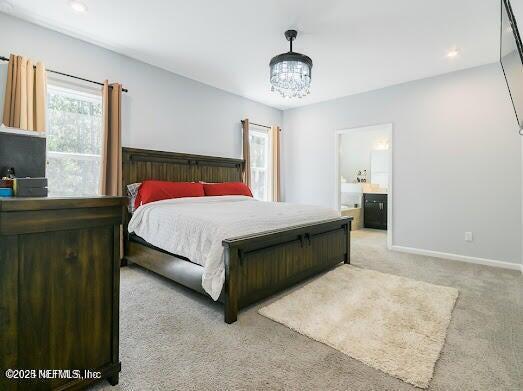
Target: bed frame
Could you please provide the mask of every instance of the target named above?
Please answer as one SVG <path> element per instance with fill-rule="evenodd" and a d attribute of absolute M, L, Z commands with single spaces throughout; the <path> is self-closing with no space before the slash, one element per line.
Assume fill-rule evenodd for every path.
<path fill-rule="evenodd" d="M 223 240 L 225 255 L 225 285 L 219 300 L 224 303 L 224 316 L 226 324 L 237 321 L 238 310 L 295 284 L 300 281 L 329 269 L 342 262 L 350 263 L 350 234 L 352 218 L 342 217 L 319 222 Z M 123 188 L 128 184 L 150 179 L 177 181 L 203 181 L 212 182 L 241 181 L 244 160 L 137 149 L 123 148 Z M 201 286 L 202 267 L 196 264 L 140 242 L 125 234 L 124 261 L 135 263 L 199 292 L 206 294 Z M 130 216 L 126 216 L 123 232 L 127 232 L 127 225 Z"/>

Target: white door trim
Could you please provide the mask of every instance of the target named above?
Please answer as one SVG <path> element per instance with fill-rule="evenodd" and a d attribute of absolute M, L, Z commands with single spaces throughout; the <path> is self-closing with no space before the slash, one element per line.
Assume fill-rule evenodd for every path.
<path fill-rule="evenodd" d="M 340 155 L 339 157 L 340 139 L 341 135 L 356 131 L 372 130 L 379 127 L 383 128 L 386 127 L 390 132 L 391 139 L 390 144 L 389 165 L 390 169 L 389 176 L 388 203 L 387 217 L 388 221 L 387 240 L 387 248 L 392 250 L 393 242 L 393 210 L 394 206 L 393 201 L 393 174 L 394 134 L 393 123 L 385 123 L 383 124 L 368 125 L 344 129 L 338 130 L 335 131 L 334 149 L 335 159 L 335 165 L 334 169 L 335 177 L 335 192 L 334 205 L 335 209 L 339 211 L 341 207 L 340 192 L 341 192 L 340 177 Z"/>

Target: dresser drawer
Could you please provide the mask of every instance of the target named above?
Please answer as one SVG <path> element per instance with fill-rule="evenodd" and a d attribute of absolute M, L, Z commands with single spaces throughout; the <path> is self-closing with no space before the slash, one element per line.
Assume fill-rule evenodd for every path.
<path fill-rule="evenodd" d="M 0 201 L 0 225 L 2 229 L 0 237 L 0 334 L 2 338 L 0 345 L 0 390 L 25 390 L 82 389 L 96 379 L 74 379 L 68 378 L 11 380 L 5 377 L 5 369 L 44 370 L 88 370 L 101 373 L 101 378 L 108 378 L 112 384 L 116 384 L 120 368 L 118 343 L 119 331 L 120 225 L 122 221 L 124 198 L 66 199 L 62 202 L 54 199 L 12 200 L 6 203 Z"/>
<path fill-rule="evenodd" d="M 365 193 L 364 195 L 364 199 L 365 201 L 378 202 L 386 202 L 387 200 L 387 194 L 375 193 Z"/>

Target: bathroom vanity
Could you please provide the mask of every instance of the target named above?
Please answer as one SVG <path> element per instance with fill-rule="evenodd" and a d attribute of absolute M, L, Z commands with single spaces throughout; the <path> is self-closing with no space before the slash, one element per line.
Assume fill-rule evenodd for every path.
<path fill-rule="evenodd" d="M 387 202 L 387 193 L 364 193 L 363 197 L 364 217 L 364 227 L 368 228 L 386 230 L 387 228 L 387 211 L 388 207 Z"/>

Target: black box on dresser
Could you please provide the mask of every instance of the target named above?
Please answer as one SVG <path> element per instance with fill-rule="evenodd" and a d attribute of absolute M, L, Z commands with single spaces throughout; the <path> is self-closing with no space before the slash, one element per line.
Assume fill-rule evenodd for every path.
<path fill-rule="evenodd" d="M 44 176 L 39 178 L 15 178 L 13 181 L 13 186 L 14 196 L 19 197 L 47 197 L 48 193 L 48 180 Z"/>

